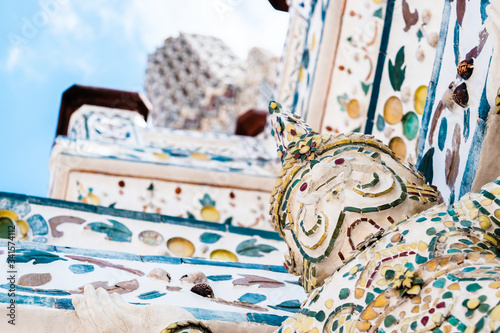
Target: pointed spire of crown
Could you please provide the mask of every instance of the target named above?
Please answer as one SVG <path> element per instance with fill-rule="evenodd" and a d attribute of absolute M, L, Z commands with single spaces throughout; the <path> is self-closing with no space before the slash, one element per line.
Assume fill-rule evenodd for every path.
<path fill-rule="evenodd" d="M 303 121 L 299 116 L 287 111 L 283 110 L 281 104 L 274 101 L 270 101 L 269 106 L 270 120 L 272 129 L 271 133 L 274 137 L 276 141 L 278 157 L 283 161 L 284 156 L 289 145 L 298 141 L 306 135 L 309 134 L 317 134 L 317 132 L 311 129 L 308 124 Z"/>

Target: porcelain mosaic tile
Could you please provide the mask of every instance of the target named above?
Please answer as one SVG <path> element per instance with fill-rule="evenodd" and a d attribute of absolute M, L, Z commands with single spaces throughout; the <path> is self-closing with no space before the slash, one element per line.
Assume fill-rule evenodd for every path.
<path fill-rule="evenodd" d="M 145 145 L 169 150 L 182 150 L 192 152 L 199 152 L 212 155 L 217 155 L 247 161 L 258 160 L 262 162 L 270 162 L 274 161 L 274 156 L 269 156 L 269 150 L 274 150 L 274 146 L 268 145 L 255 137 L 240 136 L 221 133 L 216 133 L 169 129 L 165 128 L 149 128 L 142 133 Z"/>
<path fill-rule="evenodd" d="M 237 226 L 273 230 L 267 212 L 267 199 L 270 193 L 263 191 L 252 191 L 236 188 L 184 183 L 176 181 L 165 181 L 157 179 L 150 179 L 116 176 L 105 174 L 77 172 L 70 172 L 65 196 L 66 200 L 122 209 L 193 218 L 206 221 L 223 223 Z"/>
<path fill-rule="evenodd" d="M 422 0 L 404 0 L 395 2 L 391 17 L 385 18 L 391 20 L 390 36 L 387 47 L 387 56 L 380 58 L 378 65 L 380 79 L 372 93 L 370 106 L 368 110 L 365 133 L 372 133 L 386 143 L 403 160 L 415 165 L 416 159 L 417 139 L 427 94 L 427 86 L 430 80 L 435 57 L 441 21 L 441 15 L 443 8 L 442 1 Z"/>
<path fill-rule="evenodd" d="M 283 166 L 272 193 L 270 211 L 273 221 L 289 247 L 289 252 L 285 257 L 287 270 L 301 276 L 300 283 L 309 294 L 300 311 L 285 321 L 275 333 L 310 332 L 493 332 L 500 331 L 500 253 L 498 248 L 500 232 L 500 178 L 483 186 L 479 193 L 468 193 L 450 206 L 441 202 L 438 188 L 426 184 L 425 178 L 411 166 L 400 161 L 395 153 L 373 136 L 354 133 L 336 134 L 321 134 L 310 131 L 300 135 L 291 125 L 300 124 L 301 129 L 309 126 L 280 108 L 278 103 L 270 102 L 270 113 L 281 121 L 274 120 L 275 135 L 284 136 L 291 133 L 291 142 L 283 152 Z"/>
<path fill-rule="evenodd" d="M 225 224 L 220 224 L 162 215 L 141 213 L 54 200 L 0 193 L 0 216 L 2 220 L 0 236 L 6 238 L 8 225 L 16 225 L 17 239 L 46 244 L 107 251 L 117 251 L 140 255 L 156 255 L 170 257 L 188 257 L 251 263 L 265 263 L 281 266 L 283 262 L 283 256 L 286 246 L 277 233 L 273 232 L 242 228 Z"/>
<path fill-rule="evenodd" d="M 278 65 L 277 77 L 274 95 L 274 98 L 282 103 L 285 108 L 290 109 L 294 106 L 294 97 L 297 86 L 298 79 L 302 63 L 302 55 L 304 48 L 307 32 L 311 1 L 292 1 L 291 5 L 289 8 L 290 21 L 285 42 L 283 54 Z"/>
<path fill-rule="evenodd" d="M 268 153 L 270 147 L 266 147 L 264 142 L 260 142 L 258 138 L 232 135 L 223 133 L 214 133 L 146 127 L 146 123 L 140 115 L 134 112 L 90 105 L 84 105 L 72 114 L 69 125 L 68 138 L 75 140 L 81 139 L 101 143 L 117 144 L 138 150 L 142 148 L 154 148 L 162 150 L 165 154 L 174 151 L 178 156 L 187 155 L 191 153 L 201 153 L 213 156 L 217 160 L 221 161 L 234 160 L 252 161 L 257 159 L 261 162 L 272 162 L 273 160 Z"/>
<path fill-rule="evenodd" d="M 330 0 L 315 0 L 311 2 L 311 11 L 309 15 L 309 20 L 306 38 L 304 44 L 302 54 L 301 65 L 298 73 L 297 84 L 294 94 L 292 108 L 293 112 L 303 116 L 307 120 L 307 112 L 310 95 L 314 81 L 314 77 L 317 69 L 318 58 L 322 41 L 325 24 L 326 13 L 329 6 Z"/>
<path fill-rule="evenodd" d="M 326 133 L 331 132 L 335 133 L 353 131 L 363 132 L 377 65 L 380 44 L 382 37 L 386 7 L 392 1 L 354 0 L 346 1 L 338 45 L 333 50 L 335 54 L 333 71 L 326 83 L 329 87 L 327 95 L 326 105 L 316 110 L 309 110 L 306 120 L 318 118 L 321 125 L 320 131 Z M 317 73 L 318 81 L 320 76 L 325 77 L 331 73 Z"/>
<path fill-rule="evenodd" d="M 422 129 L 419 136 L 419 169 L 425 173 L 427 180 L 436 184 L 441 190 L 444 200 L 451 203 L 470 190 L 476 169 L 483 140 L 487 116 L 490 108 L 486 96 L 486 83 L 492 50 L 492 45 L 484 26 L 488 1 L 447 1 L 445 8 L 437 54 L 422 123 Z M 467 62 L 473 62 L 473 68 L 470 74 L 464 75 L 467 70 Z"/>
<path fill-rule="evenodd" d="M 396 223 L 372 244 L 368 245 L 355 259 L 347 262 L 326 281 L 325 285 L 311 293 L 299 312 L 286 320 L 277 332 L 364 332 L 368 331 L 389 332 L 497 332 L 500 328 L 499 282 L 500 273 L 498 245 L 499 223 L 495 216 L 500 204 L 498 197 L 500 180 L 485 185 L 480 192 L 467 194 L 452 206 L 441 204 L 415 216 Z"/>
<path fill-rule="evenodd" d="M 135 148 L 113 144 L 105 144 L 84 140 L 74 140 L 64 137 L 57 137 L 53 152 L 54 159 L 61 155 L 72 156 L 78 158 L 87 158 L 110 159 L 134 162 L 139 163 L 149 163 L 161 165 L 177 166 L 231 173 L 239 173 L 243 174 L 269 176 L 273 175 L 272 170 L 267 169 L 265 164 L 258 161 L 253 162 L 238 160 L 234 160 L 229 157 L 208 155 L 203 153 L 192 153 L 188 151 L 171 151 L 167 149 L 151 148 L 147 147 L 143 148 Z"/>
<path fill-rule="evenodd" d="M 75 111 L 71 116 L 68 126 L 68 137 L 75 139 L 85 139 L 98 142 L 117 143 L 129 145 L 140 145 L 142 141 L 140 131 L 146 127 L 146 123 L 141 115 L 135 112 L 90 105 L 84 105 Z"/>
<path fill-rule="evenodd" d="M 71 300 L 74 296 L 82 293 L 84 285 L 91 283 L 95 286 L 119 293 L 128 302 L 138 304 L 174 304 L 189 311 L 199 320 L 214 320 L 248 322 L 266 322 L 277 327 L 290 313 L 297 311 L 300 304 L 305 298 L 303 290 L 297 283 L 297 278 L 285 272 L 282 267 L 253 264 L 229 263 L 198 259 L 185 259 L 156 256 L 138 255 L 51 246 L 28 242 L 19 242 L 16 249 L 16 294 L 17 306 L 27 305 L 50 308 L 56 311 L 73 308 Z M 213 291 L 213 297 L 203 297 L 190 290 L 201 281 L 210 286 Z M 7 240 L 0 240 L 0 258 L 5 268 L 7 260 Z M 9 284 L 1 284 L 0 289 L 0 303 L 9 302 L 7 295 Z M 47 277 L 34 284 L 34 277 L 42 275 Z"/>
<path fill-rule="evenodd" d="M 179 130 L 145 128 L 144 123 L 134 112 L 85 105 L 72 115 L 70 131 L 71 137 L 57 136 L 50 163 L 51 175 L 49 197 L 82 202 L 90 204 L 194 218 L 240 226 L 271 230 L 268 217 L 264 213 L 264 205 L 277 171 L 278 162 L 268 146 L 274 145 L 262 139 L 223 134 L 194 132 Z"/>

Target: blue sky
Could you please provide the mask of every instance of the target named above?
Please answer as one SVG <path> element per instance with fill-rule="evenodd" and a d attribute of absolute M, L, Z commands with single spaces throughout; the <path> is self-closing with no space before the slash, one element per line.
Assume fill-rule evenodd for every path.
<path fill-rule="evenodd" d="M 49 178 L 48 163 L 57 123 L 61 93 L 73 84 L 79 84 L 135 91 L 143 91 L 147 54 L 153 52 L 168 36 L 176 36 L 181 32 L 208 34 L 221 38 L 243 59 L 252 46 L 264 47 L 277 55 L 281 54 L 288 24 L 288 15 L 274 10 L 266 0 L 92 0 L 82 1 L 60 0 L 0 1 L 0 115 L 0 191 L 40 196 L 46 196 Z"/>

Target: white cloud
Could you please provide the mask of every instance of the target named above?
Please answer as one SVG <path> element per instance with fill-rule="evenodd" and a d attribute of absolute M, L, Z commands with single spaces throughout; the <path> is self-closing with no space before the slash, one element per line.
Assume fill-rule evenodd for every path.
<path fill-rule="evenodd" d="M 6 71 L 8 74 L 16 76 L 23 76 L 34 82 L 40 82 L 45 80 L 45 76 L 41 73 L 41 69 L 33 65 L 37 57 L 34 50 L 25 45 L 20 46 L 14 46 L 9 48 L 7 58 L 4 65 L 2 69 Z"/>
<path fill-rule="evenodd" d="M 49 18 L 48 25 L 51 33 L 54 37 L 70 39 L 70 40 L 89 41 L 93 39 L 94 30 L 92 25 L 85 21 L 85 17 L 90 14 L 85 12 L 79 6 L 75 7 L 76 3 L 70 2 L 61 3 L 54 11 L 49 14 Z"/>
<path fill-rule="evenodd" d="M 96 2 L 94 10 L 99 16 L 107 29 L 112 29 L 123 37 L 130 41 L 137 41 L 150 53 L 157 47 L 161 46 L 165 38 L 177 35 L 182 32 L 212 35 L 223 39 L 240 57 L 245 58 L 247 53 L 250 48 L 257 45 L 268 49 L 277 55 L 281 54 L 288 23 L 288 15 L 275 11 L 267 1 L 239 0 L 186 0 L 182 1 L 174 0 L 151 0 L 146 2 L 142 0 L 132 0 L 125 2 L 119 2 L 119 6 L 114 2 Z M 88 6 L 92 2 L 86 2 Z"/>
<path fill-rule="evenodd" d="M 89 78 L 96 73 L 103 53 L 98 50 L 107 39 L 114 38 L 120 47 L 124 46 L 132 57 L 138 59 L 136 66 L 143 68 L 147 55 L 163 44 L 165 37 L 176 36 L 181 32 L 211 35 L 223 39 L 241 59 L 246 58 L 247 52 L 254 46 L 264 47 L 277 55 L 281 54 L 288 23 L 288 15 L 275 11 L 267 1 L 241 0 L 128 0 L 108 0 L 77 2 L 57 0 L 45 0 L 48 2 L 60 4 L 48 11 L 42 6 L 30 15 L 26 16 L 26 20 L 34 24 L 33 18 L 43 12 L 49 17 L 44 25 L 37 25 L 35 34 L 19 45 L 11 44 L 3 68 L 7 71 L 21 70 L 23 74 L 37 80 L 49 79 L 51 71 L 62 70 L 68 73 L 79 73 L 85 78 Z M 23 36 L 21 27 L 17 33 Z"/>
<path fill-rule="evenodd" d="M 8 55 L 6 63 L 6 69 L 7 71 L 11 71 L 15 69 L 15 68 L 19 62 L 21 55 L 21 51 L 20 47 L 16 46 L 15 47 L 11 47 L 8 51 Z"/>
<path fill-rule="evenodd" d="M 95 72 L 95 67 L 89 62 L 87 58 L 83 57 L 79 57 L 77 58 L 72 60 L 67 66 L 71 66 L 75 69 L 80 73 L 82 74 L 84 82 L 85 81 L 86 81 L 92 77 L 92 76 Z"/>
<path fill-rule="evenodd" d="M 73 8 L 68 5 L 65 5 L 60 12 L 56 13 L 50 21 L 50 23 L 53 27 L 54 31 L 60 34 L 74 33 L 77 29 L 82 26 L 81 22 Z"/>

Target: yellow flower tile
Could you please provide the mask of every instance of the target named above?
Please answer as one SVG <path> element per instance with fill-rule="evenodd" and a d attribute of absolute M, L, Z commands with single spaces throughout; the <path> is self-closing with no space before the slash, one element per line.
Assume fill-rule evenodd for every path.
<path fill-rule="evenodd" d="M 450 228 L 454 226 L 456 224 L 452 221 L 445 221 L 444 224 L 445 227 Z"/>
<path fill-rule="evenodd" d="M 355 298 L 358 299 L 362 297 L 363 297 L 363 296 L 365 292 L 365 290 L 360 288 L 355 288 Z"/>
<path fill-rule="evenodd" d="M 410 245 L 404 244 L 400 244 L 396 246 L 397 250 L 400 252 L 408 251 L 410 247 L 408 246 Z"/>
<path fill-rule="evenodd" d="M 407 291 L 407 294 L 412 295 L 418 295 L 420 293 L 421 287 L 418 285 L 416 285 L 412 287 Z"/>
<path fill-rule="evenodd" d="M 371 323 L 368 321 L 359 321 L 356 326 L 359 331 L 361 332 L 365 332 L 369 330 L 371 326 Z"/>
<path fill-rule="evenodd" d="M 446 270 L 442 270 L 438 272 L 434 275 L 434 278 L 437 278 L 443 275 L 444 274 L 448 273 L 447 272 Z"/>
<path fill-rule="evenodd" d="M 448 324 L 447 325 L 441 326 L 441 330 L 442 329 L 444 333 L 451 333 L 452 330 L 452 326 Z"/>
<path fill-rule="evenodd" d="M 500 281 L 495 281 L 491 283 L 490 282 L 489 287 L 493 289 L 496 289 L 500 288 Z"/>
<path fill-rule="evenodd" d="M 496 259 L 497 257 L 493 254 L 484 254 L 486 255 L 481 255 L 481 257 L 483 257 L 487 263 L 496 263 Z"/>
<path fill-rule="evenodd" d="M 475 331 L 475 326 L 470 326 L 466 328 L 464 332 L 465 333 L 474 333 Z"/>
<path fill-rule="evenodd" d="M 388 281 L 384 278 L 380 279 L 375 283 L 379 286 L 386 286 L 388 283 Z"/>
<path fill-rule="evenodd" d="M 412 303 L 415 304 L 419 304 L 421 303 L 421 299 L 418 295 L 417 297 L 413 297 L 411 300 Z"/>
<path fill-rule="evenodd" d="M 472 252 L 467 254 L 467 259 L 471 260 L 472 261 L 476 261 L 480 258 L 480 254 L 476 252 Z"/>
<path fill-rule="evenodd" d="M 431 272 L 435 271 L 438 265 L 437 260 L 435 259 L 431 259 L 431 260 L 427 262 L 424 266 L 425 267 L 427 271 Z"/>
<path fill-rule="evenodd" d="M 439 265 L 443 267 L 447 265 L 449 263 L 450 259 L 449 257 L 442 257 L 444 258 L 440 258 L 439 261 Z"/>
<path fill-rule="evenodd" d="M 428 245 L 424 242 L 423 241 L 419 241 L 418 246 L 418 250 L 423 251 L 427 250 L 428 249 Z"/>
<path fill-rule="evenodd" d="M 359 269 L 359 267 L 358 266 L 354 266 L 349 270 L 349 274 L 353 275 L 357 273 Z"/>
<path fill-rule="evenodd" d="M 490 242 L 496 246 L 498 243 L 498 241 L 494 238 L 489 235 L 485 234 L 483 237 Z"/>
<path fill-rule="evenodd" d="M 368 306 L 362 313 L 360 317 L 363 320 L 371 320 L 376 318 L 380 315 L 376 312 L 375 312 L 371 306 Z"/>
<path fill-rule="evenodd" d="M 469 215 L 470 219 L 474 219 L 478 217 L 479 212 L 477 208 L 472 209 L 469 213 Z"/>
<path fill-rule="evenodd" d="M 384 307 L 388 305 L 389 303 L 389 302 L 385 296 L 384 293 L 381 293 L 373 302 L 373 307 Z"/>
<path fill-rule="evenodd" d="M 492 200 L 488 199 L 484 199 L 481 201 L 481 205 L 484 206 L 488 206 L 492 204 Z"/>
<path fill-rule="evenodd" d="M 488 230 L 491 226 L 491 222 L 489 218 L 487 216 L 483 215 L 480 215 L 478 219 L 480 223 L 480 227 L 484 230 Z"/>
<path fill-rule="evenodd" d="M 467 307 L 468 308 L 472 310 L 476 309 L 480 304 L 480 302 L 478 298 L 473 298 L 468 301 L 466 305 Z"/>
<path fill-rule="evenodd" d="M 473 202 L 469 200 L 469 201 L 466 202 L 465 205 L 468 210 L 472 210 L 475 207 Z"/>
<path fill-rule="evenodd" d="M 8 210 L 0 210 L 0 217 L 7 217 L 13 220 L 13 221 L 17 221 L 19 219 L 16 213 L 13 212 Z"/>
<path fill-rule="evenodd" d="M 310 317 L 306 317 L 305 320 L 304 324 L 308 325 L 309 326 L 313 326 L 314 322 L 314 318 Z"/>

